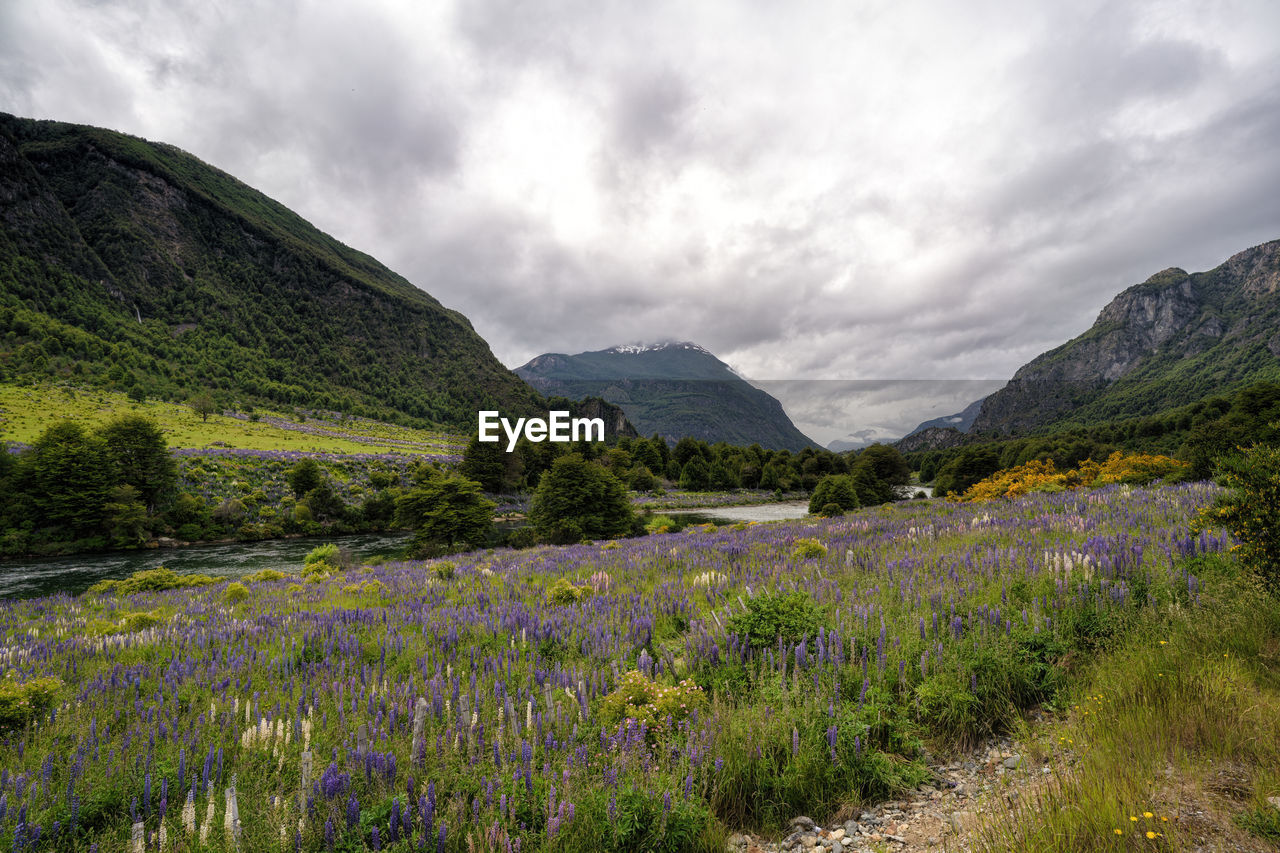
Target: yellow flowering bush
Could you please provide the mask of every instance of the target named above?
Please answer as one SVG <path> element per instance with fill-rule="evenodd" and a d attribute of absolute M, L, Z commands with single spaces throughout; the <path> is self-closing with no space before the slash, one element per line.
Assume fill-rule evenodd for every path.
<path fill-rule="evenodd" d="M 1032 492 L 1052 492 L 1119 483 L 1144 485 L 1163 477 L 1180 476 L 1186 472 L 1188 466 L 1171 457 L 1138 453 L 1124 453 L 1116 451 L 1102 464 L 1088 458 L 1073 469 L 1059 471 L 1051 459 L 1030 461 L 1022 465 L 1002 470 L 975 484 L 962 494 L 949 494 L 948 500 L 964 502 L 993 500 L 1001 498 L 1016 498 Z"/>
<path fill-rule="evenodd" d="M 1137 485 L 1145 485 L 1162 478 L 1185 473 L 1188 468 L 1186 464 L 1167 456 L 1138 453 L 1125 454 L 1120 452 L 1114 452 L 1101 466 L 1097 474 L 1092 480 L 1093 485 L 1104 485 L 1114 483 L 1123 483 Z"/>
<path fill-rule="evenodd" d="M 1063 475 L 1058 472 L 1052 460 L 1035 460 L 1022 465 L 1000 471 L 973 485 L 961 495 L 949 495 L 949 499 L 967 502 L 1019 497 L 1033 491 L 1045 491 L 1062 486 Z"/>
<path fill-rule="evenodd" d="M 636 669 L 624 674 L 616 689 L 600 700 L 599 711 L 602 723 L 614 726 L 627 717 L 645 724 L 653 731 L 670 724 L 674 726 L 687 717 L 694 709 L 705 710 L 707 705 L 704 692 L 692 681 L 687 679 L 670 686 L 658 684 Z"/>

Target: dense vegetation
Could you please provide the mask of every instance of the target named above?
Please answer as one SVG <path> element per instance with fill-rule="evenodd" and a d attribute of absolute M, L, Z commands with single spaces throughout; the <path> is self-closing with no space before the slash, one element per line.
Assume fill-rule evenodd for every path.
<path fill-rule="evenodd" d="M 923 481 L 935 481 L 937 493 L 961 492 L 999 470 L 1011 468 L 1038 460 L 1052 460 L 1058 468 L 1073 468 L 1087 459 L 1102 460 L 1119 450 L 1175 456 L 1189 465 L 1188 476 L 1199 480 L 1210 477 L 1219 459 L 1234 452 L 1237 447 L 1280 442 L 1280 384 L 1265 382 L 1251 384 L 1228 395 L 1211 397 L 1147 417 L 1102 422 L 1090 426 L 1048 431 L 1034 435 L 1009 438 L 974 436 L 956 448 L 908 453 L 904 455 Z"/>
<path fill-rule="evenodd" d="M 126 391 L 138 398 L 188 399 L 210 391 L 216 400 L 318 408 L 387 419 L 473 428 L 478 409 L 499 409 L 510 415 L 532 415 L 542 408 L 541 398 L 497 361 L 466 319 L 372 259 L 337 242 L 277 203 L 180 150 L 97 128 L 0 116 L 0 376 L 8 382 L 66 378 L 81 384 Z"/>
<path fill-rule="evenodd" d="M 255 540 L 294 534 L 317 535 L 383 530 L 393 524 L 397 498 L 416 473 L 435 471 L 431 456 L 301 454 L 294 451 L 239 452 L 233 449 L 171 451 L 155 421 L 136 415 L 124 415 L 88 431 L 76 421 L 54 421 L 29 446 L 15 453 L 0 448 L 0 490 L 7 498 L 0 506 L 0 556 L 138 547 L 163 536 L 189 541 L 235 538 Z"/>

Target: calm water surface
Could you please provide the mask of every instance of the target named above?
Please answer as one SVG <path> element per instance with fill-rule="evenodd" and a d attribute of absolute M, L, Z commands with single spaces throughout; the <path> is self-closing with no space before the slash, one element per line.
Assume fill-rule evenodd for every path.
<path fill-rule="evenodd" d="M 306 554 L 319 545 L 332 542 L 352 551 L 358 559 L 367 559 L 376 555 L 398 556 L 409 542 L 409 533 L 311 538 L 216 544 L 98 554 L 88 554 L 0 563 L 0 598 L 23 598 L 59 593 L 78 594 L 100 580 L 126 577 L 134 572 L 163 566 L 182 574 L 197 573 L 217 577 L 236 578 L 264 569 L 295 572 L 301 569 Z"/>
<path fill-rule="evenodd" d="M 671 516 L 680 516 L 679 520 L 694 524 L 709 523 L 721 524 L 754 521 L 758 522 L 788 520 L 802 518 L 808 514 L 808 504 L 804 501 L 785 501 L 781 502 L 751 505 L 712 507 L 677 510 L 654 510 L 655 514 Z"/>

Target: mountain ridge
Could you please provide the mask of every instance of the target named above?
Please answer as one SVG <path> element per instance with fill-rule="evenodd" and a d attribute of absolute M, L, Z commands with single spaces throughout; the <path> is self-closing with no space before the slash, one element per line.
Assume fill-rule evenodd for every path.
<path fill-rule="evenodd" d="M 470 428 L 481 407 L 534 415 L 545 401 L 498 362 L 468 319 L 370 257 L 321 232 L 297 214 L 230 175 L 174 147 L 104 129 L 0 114 L 0 331 L 14 333 L 0 348 L 0 379 L 59 379 L 175 399 L 205 390 L 232 399 L 340 410 Z"/>
<path fill-rule="evenodd" d="M 817 445 L 797 430 L 776 398 L 753 386 L 708 350 L 690 341 L 655 344 L 623 345 L 575 354 L 549 353 L 537 356 L 513 371 L 543 395 L 598 396 L 621 407 L 637 430 L 644 435 L 658 434 L 672 443 L 687 435 L 713 443 L 719 441 L 742 445 L 758 443 L 767 448 L 796 450 Z"/>
<path fill-rule="evenodd" d="M 1193 274 L 1172 266 L 1121 292 L 1103 307 L 1091 329 L 1024 364 L 1004 387 L 985 398 L 969 432 L 1011 434 L 1152 414 L 1259 381 L 1280 381 L 1280 239 L 1240 251 L 1212 270 Z"/>

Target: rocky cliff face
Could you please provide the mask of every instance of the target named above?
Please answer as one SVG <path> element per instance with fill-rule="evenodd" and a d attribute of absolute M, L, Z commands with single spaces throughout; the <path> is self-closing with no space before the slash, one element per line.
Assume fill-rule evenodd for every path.
<path fill-rule="evenodd" d="M 947 449 L 959 446 L 965 442 L 965 434 L 952 427 L 927 427 L 912 433 L 899 441 L 893 444 L 900 452 L 904 453 L 917 451 Z"/>
<path fill-rule="evenodd" d="M 1141 415 L 1189 402 L 1252 381 L 1280 377 L 1280 295 L 1280 241 L 1273 241 L 1242 252 L 1210 272 L 1190 274 L 1179 268 L 1169 268 L 1122 292 L 1101 311 L 1095 323 L 1086 333 L 1020 367 L 1006 387 L 985 399 L 972 431 L 1021 432 L 1054 423 Z"/>

